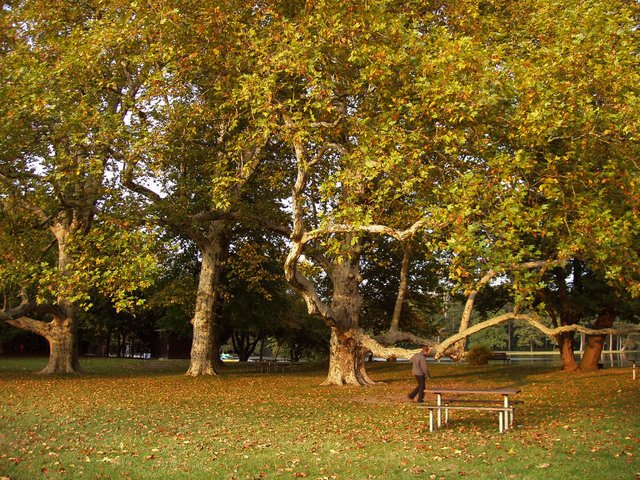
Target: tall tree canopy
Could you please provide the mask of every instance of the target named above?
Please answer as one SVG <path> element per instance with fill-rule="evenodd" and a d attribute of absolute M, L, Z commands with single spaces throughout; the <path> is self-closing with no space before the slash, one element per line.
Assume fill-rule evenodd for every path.
<path fill-rule="evenodd" d="M 222 292 L 220 283 L 238 228 L 267 228 L 290 238 L 284 276 L 306 301 L 309 312 L 325 320 L 332 336 L 328 384 L 370 384 L 363 359 L 368 350 L 383 356 L 408 356 L 407 350 L 385 346 L 364 333 L 360 324 L 364 288 L 362 267 L 373 270 L 376 235 L 399 242 L 397 298 L 387 340 L 398 337 L 412 263 L 447 272 L 436 288 L 454 286 L 467 297 L 458 333 L 437 346 L 437 353 L 462 358 L 466 337 L 480 329 L 512 319 L 526 320 L 556 338 L 569 363 L 573 332 L 603 333 L 617 315 L 609 306 L 612 295 L 625 300 L 640 295 L 638 147 L 638 3 L 624 0 L 401 2 L 393 0 L 342 2 L 216 2 L 208 4 L 169 0 L 152 5 L 142 2 L 63 2 L 60 8 L 34 0 L 7 5 L 3 12 L 1 73 L 10 80 L 0 87 L 4 120 L 0 126 L 3 220 L 22 236 L 5 235 L 7 272 L 27 263 L 40 279 L 58 278 L 57 285 L 77 284 L 73 271 L 92 272 L 92 283 L 103 285 L 117 297 L 132 288 L 130 273 L 101 275 L 101 251 L 129 252 L 117 242 L 141 242 L 136 222 L 118 223 L 120 207 L 130 195 L 112 196 L 112 180 L 121 180 L 141 203 L 136 212 L 198 245 L 201 269 L 192 323 L 194 338 L 189 375 L 215 374 L 216 334 Z M 500 282 L 512 297 L 514 310 L 472 326 L 471 315 L 476 297 L 492 282 Z M 51 270 L 32 266 L 38 248 L 47 251 L 46 229 L 55 236 L 58 254 Z M 63 323 L 86 296 L 70 291 L 53 296 Z M 588 315 L 576 316 L 572 304 L 580 291 L 604 291 Z M 552 329 L 535 320 L 541 311 L 557 319 Z M 15 323 L 24 310 L 4 308 L 3 317 Z M 121 232 L 113 242 L 100 241 L 111 227 Z M 578 324 L 597 315 L 596 331 Z M 80 259 L 94 264 L 80 269 Z"/>
<path fill-rule="evenodd" d="M 0 126 L 0 209 L 3 220 L 1 280 L 9 301 L 0 317 L 11 324 L 44 336 L 50 344 L 50 360 L 44 372 L 73 372 L 78 370 L 77 351 L 77 309 L 87 307 L 91 301 L 90 292 L 95 288 L 111 298 L 120 309 L 131 301 L 129 293 L 145 286 L 154 262 L 143 229 L 119 215 L 123 200 L 113 194 L 115 166 L 111 146 L 120 142 L 122 118 L 127 115 L 127 99 L 134 81 L 126 69 L 126 57 L 132 54 L 136 42 L 124 42 L 120 32 L 129 26 L 129 19 L 113 4 L 101 7 L 65 2 L 60 5 L 34 1 L 5 5 L 2 10 L 3 40 L 0 64 L 4 80 L 0 90 L 2 122 Z"/>
<path fill-rule="evenodd" d="M 577 283 L 582 270 L 561 269 L 566 263 L 583 264 L 606 279 L 612 287 L 633 296 L 638 296 L 638 198 L 638 133 L 637 4 L 626 2 L 542 2 L 516 3 L 484 8 L 473 22 L 462 20 L 457 28 L 471 32 L 483 24 L 491 50 L 498 93 L 503 100 L 479 140 L 485 145 L 471 155 L 477 167 L 468 169 L 454 186 L 464 201 L 458 205 L 461 220 L 453 223 L 448 241 L 454 254 L 453 274 L 469 289 L 489 272 L 508 273 L 512 278 L 513 292 L 518 310 L 534 307 L 545 309 L 552 291 L 558 302 L 572 276 Z M 557 336 L 566 368 L 573 369 L 572 329 Z M 558 310 L 558 327 L 579 323 L 568 304 Z M 605 299 L 599 309 L 609 309 Z"/>

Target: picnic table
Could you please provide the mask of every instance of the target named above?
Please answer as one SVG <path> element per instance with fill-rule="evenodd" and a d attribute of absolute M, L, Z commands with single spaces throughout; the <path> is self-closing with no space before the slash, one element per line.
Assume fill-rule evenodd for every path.
<path fill-rule="evenodd" d="M 448 423 L 449 415 L 449 410 L 468 410 L 489 411 L 498 412 L 499 431 L 502 433 L 511 427 L 513 423 L 513 404 L 520 401 L 514 401 L 509 398 L 520 392 L 520 389 L 514 388 L 492 388 L 488 389 L 468 388 L 449 388 L 431 387 L 426 391 L 436 395 L 436 405 L 424 405 L 420 407 L 429 409 L 430 423 L 430 431 L 433 431 L 434 419 L 434 413 L 437 413 L 437 423 L 438 427 L 442 427 L 442 410 L 445 414 L 445 424 Z M 493 396 L 502 398 L 490 399 L 464 398 L 468 396 Z M 450 405 L 453 403 L 467 403 L 471 405 Z M 492 404 L 488 406 L 487 403 Z"/>
<path fill-rule="evenodd" d="M 266 361 L 256 361 L 252 364 L 262 373 L 276 372 L 281 371 L 283 374 L 287 369 L 291 372 L 293 368 L 298 367 L 300 362 L 283 361 L 279 361 L 270 360 Z"/>
<path fill-rule="evenodd" d="M 505 352 L 493 352 L 492 355 L 491 360 L 495 360 L 500 361 L 507 365 L 511 365 L 511 359 L 509 355 Z"/>

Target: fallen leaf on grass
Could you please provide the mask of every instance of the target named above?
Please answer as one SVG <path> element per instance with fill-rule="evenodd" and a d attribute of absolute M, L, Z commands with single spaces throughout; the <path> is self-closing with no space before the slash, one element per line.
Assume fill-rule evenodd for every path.
<path fill-rule="evenodd" d="M 549 463 L 545 463 L 543 464 L 537 465 L 537 468 L 541 468 L 540 469 L 544 468 L 548 468 L 550 465 Z"/>

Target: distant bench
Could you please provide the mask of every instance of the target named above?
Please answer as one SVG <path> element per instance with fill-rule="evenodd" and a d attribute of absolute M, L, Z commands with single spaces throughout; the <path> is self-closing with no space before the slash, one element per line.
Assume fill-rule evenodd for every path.
<path fill-rule="evenodd" d="M 510 365 L 511 363 L 511 359 L 507 354 L 506 352 L 493 352 L 491 359 L 492 360 L 502 361 L 504 365 L 505 364 Z"/>
<path fill-rule="evenodd" d="M 299 367 L 300 363 L 299 362 L 283 361 L 256 361 L 250 363 L 254 370 L 255 371 L 260 371 L 260 373 L 280 372 L 284 373 L 288 369 L 289 372 L 292 372 L 294 368 Z"/>

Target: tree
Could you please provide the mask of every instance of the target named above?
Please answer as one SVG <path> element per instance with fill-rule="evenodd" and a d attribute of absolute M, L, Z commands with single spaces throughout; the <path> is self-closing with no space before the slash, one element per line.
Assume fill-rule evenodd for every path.
<path fill-rule="evenodd" d="M 265 86 L 255 83 L 261 68 L 253 59 L 256 37 L 262 29 L 261 18 L 244 2 L 224 2 L 194 9 L 191 2 L 176 1 L 165 5 L 157 15 L 168 26 L 162 27 L 152 48 L 160 69 L 136 99 L 137 116 L 135 121 L 139 139 L 125 154 L 125 186 L 145 198 L 148 205 L 147 214 L 175 234 L 189 239 L 198 247 L 201 264 L 193 319 L 193 339 L 190 365 L 187 375 L 216 374 L 214 359 L 219 357 L 218 335 L 223 273 L 237 222 L 243 215 L 260 217 L 262 203 L 257 198 L 273 195 L 278 191 L 277 176 L 260 165 L 269 150 L 270 126 L 261 121 L 260 111 L 252 109 L 246 98 L 261 98 L 258 89 Z M 251 183 L 256 175 L 266 175 L 264 183 Z"/>
<path fill-rule="evenodd" d="M 404 20 L 376 3 L 357 10 L 348 5 L 329 11 L 320 6 L 303 12 L 266 11 L 270 18 L 279 19 L 277 34 L 282 40 L 275 55 L 270 52 L 271 66 L 292 84 L 302 86 L 287 97 L 274 97 L 274 121 L 279 121 L 282 141 L 290 145 L 294 153 L 296 174 L 293 188 L 291 249 L 285 264 L 285 276 L 304 297 L 310 313 L 321 316 L 332 329 L 330 365 L 326 384 L 373 384 L 365 371 L 364 354 L 370 349 L 357 338 L 361 333 L 358 318 L 362 301 L 359 291 L 361 283 L 360 264 L 365 233 L 390 233 L 400 239 L 409 239 L 421 225 L 421 221 L 406 230 L 374 224 L 375 217 L 389 219 L 377 211 L 370 216 L 367 204 L 374 203 L 381 209 L 396 182 L 385 182 L 385 170 L 389 164 L 374 165 L 367 141 L 374 129 L 365 130 L 367 123 L 380 118 L 381 96 L 392 92 L 387 84 L 379 95 L 376 91 L 378 71 L 370 67 L 369 59 L 373 53 L 388 64 L 381 71 L 388 82 L 407 56 L 394 51 L 396 46 L 404 51 L 401 25 Z M 307 262 L 312 260 L 331 284 L 329 294 L 323 298 L 312 280 Z M 369 189 L 367 183 L 380 175 L 378 184 L 385 193 L 374 197 L 375 189 Z M 358 20 L 348 25 L 342 21 L 348 15 L 356 15 Z M 324 48 L 318 49 L 316 43 L 318 36 L 327 39 Z M 386 117 L 381 123 L 387 128 L 394 119 Z M 388 30 L 397 33 L 396 37 L 384 35 Z"/>
<path fill-rule="evenodd" d="M 129 25 L 129 18 L 110 5 L 97 8 L 84 4 L 51 5 L 45 2 L 32 1 L 3 6 L 2 14 L 4 30 L 0 68 L 6 80 L 0 88 L 2 122 L 0 126 L 0 206 L 3 223 L 1 277 L 5 287 L 20 293 L 15 304 L 4 306 L 0 318 L 10 324 L 45 337 L 50 344 L 50 360 L 42 373 L 68 373 L 78 371 L 77 334 L 77 310 L 90 306 L 92 289 L 97 289 L 112 299 L 119 309 L 132 305 L 131 293 L 145 285 L 154 263 L 148 248 L 149 240 L 144 230 L 116 215 L 119 207 L 110 189 L 113 163 L 110 147 L 118 137 L 117 125 L 127 113 L 126 99 L 132 88 L 132 79 L 117 59 L 134 45 L 125 45 L 117 32 Z"/>
<path fill-rule="evenodd" d="M 573 360 L 572 338 L 579 325 L 567 293 L 567 277 L 576 265 L 599 271 L 611 285 L 637 295 L 637 197 L 637 167 L 633 160 L 638 148 L 637 133 L 638 117 L 629 106 L 637 103 L 637 71 L 632 37 L 636 27 L 637 7 L 620 1 L 613 16 L 611 6 L 600 2 L 542 3 L 533 2 L 526 5 L 512 5 L 486 11 L 480 17 L 493 42 L 499 42 L 508 35 L 511 41 L 494 50 L 497 82 L 505 99 L 511 98 L 481 138 L 487 144 L 481 157 L 479 148 L 472 158 L 482 158 L 481 170 L 470 171 L 462 177 L 457 189 L 465 192 L 464 220 L 460 222 L 451 242 L 456 244 L 456 277 L 469 286 L 495 267 L 506 273 L 528 262 L 543 262 L 539 271 L 528 269 L 513 274 L 515 302 L 519 310 L 545 306 L 537 294 L 548 284 L 554 296 L 566 299 L 556 314 L 558 330 L 553 333 L 562 352 L 565 370 L 573 370 L 577 366 Z M 599 325 L 610 325 L 611 315 L 604 316 Z"/>

